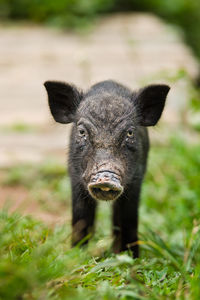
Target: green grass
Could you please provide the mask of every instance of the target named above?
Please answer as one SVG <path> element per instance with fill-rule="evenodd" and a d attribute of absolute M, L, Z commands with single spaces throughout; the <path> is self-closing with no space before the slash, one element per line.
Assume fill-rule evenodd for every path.
<path fill-rule="evenodd" d="M 140 210 L 140 241 L 141 255 L 139 259 L 133 259 L 127 252 L 115 256 L 111 251 L 110 220 L 110 205 L 104 202 L 100 206 L 96 227 L 96 234 L 86 249 L 70 248 L 71 229 L 69 223 L 52 228 L 27 216 L 23 217 L 17 213 L 9 214 L 5 209 L 0 212 L 0 299 L 102 299 L 107 300 L 118 299 L 122 300 L 135 299 L 199 299 L 200 291 L 200 168 L 200 144 L 194 145 L 188 145 L 176 138 L 172 138 L 166 145 L 153 145 L 150 155 L 148 171 L 143 189 Z M 69 190 L 69 180 L 65 173 L 64 167 L 52 162 L 47 162 L 40 166 L 25 166 L 4 170 L 2 182 L 2 186 L 8 186 L 14 189 L 18 186 L 24 186 L 38 202 L 38 196 L 35 191 L 48 191 L 54 195 L 50 199 L 47 193 L 47 202 L 54 201 L 59 205 L 61 198 L 67 214 L 69 214 L 70 199 Z"/>
<path fill-rule="evenodd" d="M 14 123 L 10 125 L 4 126 L 0 126 L 0 132 L 9 133 L 33 133 L 38 131 L 39 129 L 38 130 L 37 126 L 32 125 L 21 122 L 18 122 Z"/>

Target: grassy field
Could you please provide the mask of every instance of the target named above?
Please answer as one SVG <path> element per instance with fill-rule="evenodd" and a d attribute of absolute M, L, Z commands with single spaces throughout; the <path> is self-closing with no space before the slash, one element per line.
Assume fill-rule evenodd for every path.
<path fill-rule="evenodd" d="M 5 170 L 1 170 L 0 177 L 2 188 L 13 190 L 13 196 L 17 199 L 15 192 L 21 188 L 26 193 L 27 201 L 35 201 L 43 211 L 51 213 L 66 213 L 66 222 L 52 227 L 27 216 L 23 216 L 16 212 L 9 213 L 9 204 L 6 204 L 0 214 L 0 299 L 4 300 L 21 299 L 55 299 L 102 299 L 106 300 L 121 299 L 199 299 L 200 295 L 200 143 L 196 145 L 187 145 L 181 139 L 170 138 L 166 145 L 154 145 L 151 150 L 148 171 L 143 188 L 140 209 L 140 244 L 141 254 L 139 259 L 133 259 L 127 252 L 115 256 L 111 251 L 111 242 L 110 203 L 101 203 L 99 208 L 95 234 L 87 249 L 70 248 L 71 229 L 70 224 L 70 188 L 69 179 L 66 175 L 65 168 L 52 161 L 36 166 L 18 166 Z"/>

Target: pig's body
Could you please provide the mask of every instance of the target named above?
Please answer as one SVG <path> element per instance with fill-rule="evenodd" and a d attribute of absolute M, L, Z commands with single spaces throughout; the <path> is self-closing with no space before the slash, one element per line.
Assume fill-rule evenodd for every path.
<path fill-rule="evenodd" d="M 113 229 L 114 241 L 113 248 L 116 253 L 130 248 L 136 258 L 138 254 L 137 237 L 138 215 L 138 206 L 142 181 L 145 174 L 149 144 L 146 126 L 155 125 L 161 115 L 169 88 L 165 85 L 155 85 L 147 87 L 137 92 L 132 92 L 127 88 L 113 81 L 104 81 L 95 85 L 86 93 L 79 92 L 75 87 L 66 84 L 48 81 L 45 85 L 48 92 L 50 109 L 56 121 L 63 123 L 73 122 L 70 144 L 69 167 L 72 189 L 73 216 L 72 220 L 73 230 L 73 245 L 78 243 L 92 233 L 93 229 L 96 207 L 98 200 L 108 200 L 113 201 Z"/>

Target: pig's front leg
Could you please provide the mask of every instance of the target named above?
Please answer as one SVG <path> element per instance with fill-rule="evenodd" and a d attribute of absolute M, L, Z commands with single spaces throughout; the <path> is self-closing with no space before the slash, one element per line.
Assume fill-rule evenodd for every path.
<path fill-rule="evenodd" d="M 91 198 L 88 193 L 88 192 L 83 189 L 80 188 L 80 187 L 76 187 L 72 189 L 72 228 L 73 226 L 72 235 L 72 246 L 74 246 L 83 240 L 83 242 L 79 244 L 83 245 L 87 244 L 89 239 L 93 233 L 94 229 L 94 222 L 96 206 L 96 201 Z"/>
<path fill-rule="evenodd" d="M 137 188 L 135 192 L 134 191 L 125 192 L 120 198 L 116 200 L 113 206 L 113 233 L 114 237 L 113 250 L 116 253 L 130 249 L 133 253 L 133 257 L 136 258 L 139 256 L 139 248 L 137 244 L 138 238 L 137 234 L 138 228 L 138 212 L 139 192 Z"/>

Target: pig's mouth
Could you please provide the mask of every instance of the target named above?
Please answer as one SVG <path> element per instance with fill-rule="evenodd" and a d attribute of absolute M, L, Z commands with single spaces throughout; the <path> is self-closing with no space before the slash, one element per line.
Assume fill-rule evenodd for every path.
<path fill-rule="evenodd" d="M 123 188 L 120 182 L 119 176 L 116 174 L 112 172 L 108 171 L 102 171 L 92 176 L 91 179 L 90 183 L 88 185 L 88 189 L 90 194 L 94 199 L 99 200 L 109 201 L 110 200 L 115 200 L 122 194 L 123 190 Z"/>

